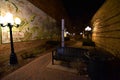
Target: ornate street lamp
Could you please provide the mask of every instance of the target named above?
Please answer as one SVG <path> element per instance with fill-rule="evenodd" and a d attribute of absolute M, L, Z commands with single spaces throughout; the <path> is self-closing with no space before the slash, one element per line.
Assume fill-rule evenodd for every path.
<path fill-rule="evenodd" d="M 16 19 L 14 21 L 13 16 L 11 13 L 7 13 L 4 17 L 0 16 L 0 23 L 1 27 L 5 27 L 5 26 L 9 27 L 10 33 L 10 40 L 11 48 L 10 61 L 10 65 L 13 65 L 18 64 L 17 56 L 16 55 L 14 51 L 13 39 L 12 32 L 12 28 L 13 26 L 18 27 L 19 27 L 19 26 L 21 22 L 22 21 L 18 18 L 14 18 Z"/>

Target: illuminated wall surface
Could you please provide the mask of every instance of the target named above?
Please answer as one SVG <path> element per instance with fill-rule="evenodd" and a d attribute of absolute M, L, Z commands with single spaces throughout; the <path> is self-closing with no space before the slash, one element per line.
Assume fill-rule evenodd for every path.
<path fill-rule="evenodd" d="M 23 41 L 33 40 L 40 39 L 48 39 L 52 37 L 55 37 L 56 36 L 58 31 L 57 32 L 56 20 L 51 17 L 41 10 L 36 7 L 32 4 L 26 0 L 0 0 L 0 15 L 4 16 L 7 13 L 5 12 L 9 12 L 12 13 L 14 17 L 19 17 L 21 20 L 22 21 L 20 27 L 18 28 L 13 27 L 13 38 L 14 42 Z M 8 27 L 5 27 L 0 29 L 1 33 L 0 31 L 1 39 L 1 43 L 8 43 L 9 41 L 9 31 Z"/>
<path fill-rule="evenodd" d="M 106 0 L 106 1 L 103 5 L 97 12 L 94 16 L 92 20 L 93 28 L 93 39 L 99 47 L 103 48 L 110 52 L 116 56 L 120 58 L 120 3 L 119 5 L 120 1 L 120 0 Z"/>

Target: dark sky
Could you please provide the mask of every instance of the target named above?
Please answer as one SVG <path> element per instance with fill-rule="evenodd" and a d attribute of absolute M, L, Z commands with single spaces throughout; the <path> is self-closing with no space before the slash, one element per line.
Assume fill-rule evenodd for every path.
<path fill-rule="evenodd" d="M 65 8 L 66 8 L 66 10 L 73 23 L 73 25 L 81 26 L 85 26 L 88 25 L 92 17 L 95 13 L 100 7 L 104 2 L 106 0 L 62 0 Z"/>

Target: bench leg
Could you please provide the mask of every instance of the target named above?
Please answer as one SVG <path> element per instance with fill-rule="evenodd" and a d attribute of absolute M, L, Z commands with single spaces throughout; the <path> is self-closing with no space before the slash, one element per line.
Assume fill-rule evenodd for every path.
<path fill-rule="evenodd" d="M 54 65 L 54 60 L 53 56 L 54 52 L 52 50 L 52 65 Z"/>
<path fill-rule="evenodd" d="M 54 65 L 54 59 L 52 57 L 52 65 Z"/>

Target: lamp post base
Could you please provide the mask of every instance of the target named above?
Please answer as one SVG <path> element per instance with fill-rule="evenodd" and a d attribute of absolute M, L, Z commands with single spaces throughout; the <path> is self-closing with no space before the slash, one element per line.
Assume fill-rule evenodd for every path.
<path fill-rule="evenodd" d="M 17 57 L 15 53 L 11 53 L 10 56 L 10 65 L 14 65 L 19 63 L 18 62 Z"/>

